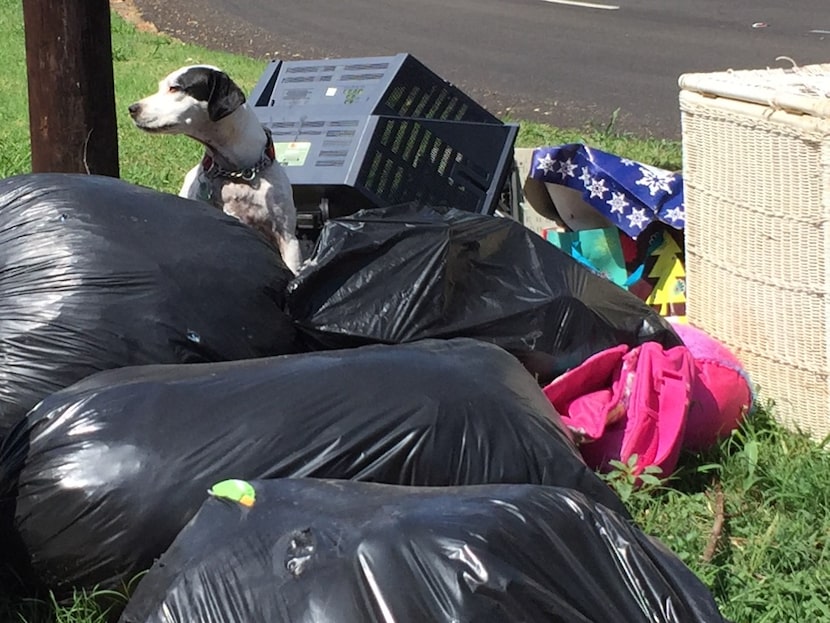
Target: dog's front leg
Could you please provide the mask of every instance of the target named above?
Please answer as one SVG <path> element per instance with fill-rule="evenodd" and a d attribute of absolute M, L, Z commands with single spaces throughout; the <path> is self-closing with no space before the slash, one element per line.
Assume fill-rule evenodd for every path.
<path fill-rule="evenodd" d="M 303 261 L 302 256 L 301 248 L 298 240 L 293 233 L 281 232 L 276 234 L 280 254 L 287 268 L 296 276 L 299 272 Z"/>
<path fill-rule="evenodd" d="M 201 199 L 199 191 L 199 177 L 201 165 L 197 165 L 186 174 L 179 196 L 190 199 L 198 200 Z"/>

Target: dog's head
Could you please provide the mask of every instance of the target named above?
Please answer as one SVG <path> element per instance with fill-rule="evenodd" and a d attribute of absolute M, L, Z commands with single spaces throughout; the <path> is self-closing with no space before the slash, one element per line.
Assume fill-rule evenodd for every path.
<path fill-rule="evenodd" d="M 208 122 L 215 122 L 227 116 L 245 103 L 244 93 L 226 74 L 216 67 L 204 65 L 195 65 L 182 68 L 173 72 L 160 81 L 158 92 L 130 105 L 129 111 L 137 127 L 147 131 L 173 134 L 180 133 L 189 133 Z"/>

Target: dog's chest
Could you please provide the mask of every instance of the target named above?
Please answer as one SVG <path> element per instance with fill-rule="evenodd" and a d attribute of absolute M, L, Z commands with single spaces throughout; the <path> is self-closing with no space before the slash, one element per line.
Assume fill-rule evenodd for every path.
<path fill-rule="evenodd" d="M 223 178 L 210 179 L 200 175 L 199 181 L 198 198 L 212 205 L 227 214 L 236 218 L 242 222 L 261 230 L 270 233 L 269 211 L 266 202 L 269 186 L 268 181 L 259 177 L 249 182 L 245 181 L 236 181 Z"/>

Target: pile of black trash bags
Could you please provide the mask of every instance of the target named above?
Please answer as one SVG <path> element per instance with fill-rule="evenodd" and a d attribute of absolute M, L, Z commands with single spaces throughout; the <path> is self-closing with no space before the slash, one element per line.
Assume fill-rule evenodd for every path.
<path fill-rule="evenodd" d="M 0 593 L 35 594 L 50 590 L 61 600 L 77 589 L 119 588 L 142 576 L 120 619 L 124 623 L 422 622 L 426 621 L 723 622 L 709 591 L 674 555 L 637 528 L 612 490 L 586 466 L 540 386 L 598 351 L 622 343 L 681 344 L 667 323 L 637 298 L 591 272 L 513 220 L 417 205 L 366 211 L 326 223 L 313 256 L 295 279 L 260 235 L 211 207 L 106 177 L 32 173 L 0 182 Z"/>

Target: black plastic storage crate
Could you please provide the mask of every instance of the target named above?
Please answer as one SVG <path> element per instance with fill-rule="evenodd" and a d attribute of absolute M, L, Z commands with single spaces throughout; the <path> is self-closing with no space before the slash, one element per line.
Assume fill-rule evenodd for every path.
<path fill-rule="evenodd" d="M 488 214 L 495 211 L 513 163 L 513 147 L 519 126 L 505 124 L 449 82 L 442 79 L 408 53 L 395 56 L 301 61 L 271 61 L 249 98 L 260 121 L 272 131 L 279 160 L 285 165 L 294 190 L 300 227 L 312 227 L 328 216 L 341 216 L 364 208 L 381 207 L 414 200 Z"/>

